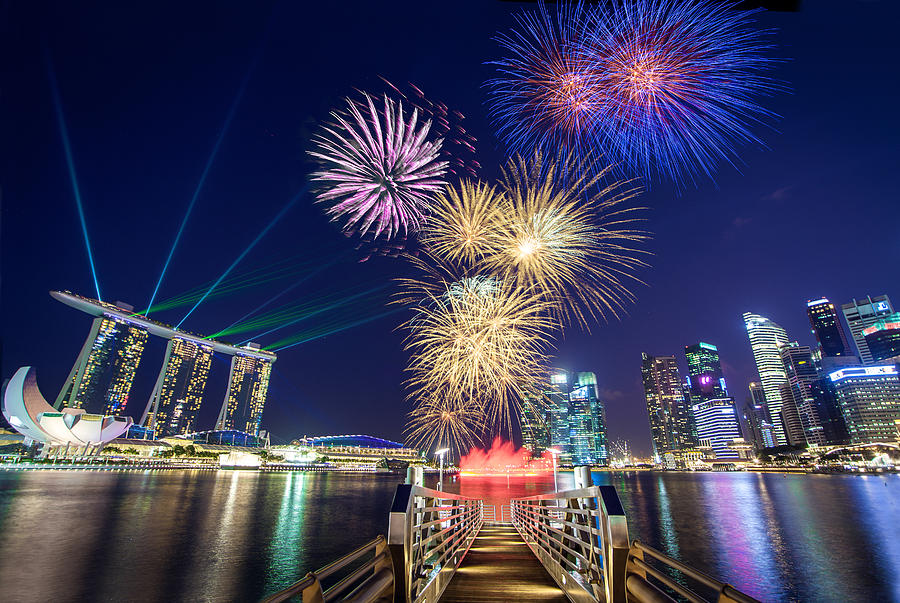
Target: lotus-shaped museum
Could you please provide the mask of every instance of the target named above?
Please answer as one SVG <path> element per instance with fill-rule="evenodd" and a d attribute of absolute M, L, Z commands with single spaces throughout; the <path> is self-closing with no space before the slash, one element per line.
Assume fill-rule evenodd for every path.
<path fill-rule="evenodd" d="M 79 408 L 64 408 L 57 410 L 47 403 L 38 390 L 34 367 L 22 367 L 3 385 L 2 398 L 2 414 L 14 429 L 26 437 L 26 445 L 35 442 L 44 444 L 43 454 L 50 454 L 53 448 L 65 448 L 67 452 L 73 448 L 82 454 L 97 452 L 106 443 L 123 435 L 134 421 L 131 417 L 90 414 Z"/>

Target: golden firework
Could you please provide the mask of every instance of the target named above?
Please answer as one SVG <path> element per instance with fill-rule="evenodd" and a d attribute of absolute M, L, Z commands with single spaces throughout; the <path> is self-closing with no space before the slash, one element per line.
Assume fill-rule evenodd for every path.
<path fill-rule="evenodd" d="M 549 305 L 529 288 L 509 285 L 493 276 L 470 276 L 454 282 L 406 281 L 412 297 L 417 290 L 423 301 L 416 306 L 413 318 L 406 324 L 410 332 L 406 346 L 411 352 L 409 383 L 413 400 L 427 400 L 436 393 L 446 396 L 447 400 L 458 407 L 474 404 L 482 409 L 488 421 L 499 429 L 510 428 L 511 418 L 518 415 L 521 385 L 534 382 L 541 373 L 552 322 L 548 314 Z"/>
<path fill-rule="evenodd" d="M 497 233 L 497 225 L 502 218 L 501 213 L 505 203 L 502 194 L 497 194 L 495 186 L 491 186 L 483 182 L 466 180 L 461 183 L 458 189 L 449 187 L 436 196 L 426 228 L 423 232 L 423 244 L 436 255 L 454 262 L 463 262 L 468 266 L 474 265 L 492 252 L 495 245 L 494 238 Z"/>
<path fill-rule="evenodd" d="M 478 443 L 485 426 L 483 410 L 473 401 L 460 405 L 458 400 L 452 400 L 446 396 L 439 395 L 426 400 L 412 411 L 409 416 L 409 421 L 405 432 L 407 441 L 411 446 L 424 450 L 429 450 L 433 447 L 438 448 L 446 446 L 452 448 L 459 457 Z"/>
<path fill-rule="evenodd" d="M 632 207 L 628 202 L 640 192 L 625 182 L 601 185 L 612 167 L 597 169 L 595 165 L 575 162 L 569 158 L 547 161 L 538 153 L 528 161 L 520 157 L 510 160 L 503 170 L 501 186 L 505 203 L 492 238 L 495 247 L 485 259 L 485 264 L 491 272 L 522 287 L 531 287 L 552 305 L 552 315 L 561 323 L 576 323 L 587 328 L 589 318 L 617 317 L 626 304 L 634 299 L 629 286 L 641 282 L 634 274 L 635 270 L 646 265 L 638 245 L 650 237 L 648 233 L 637 228 L 640 208 Z"/>

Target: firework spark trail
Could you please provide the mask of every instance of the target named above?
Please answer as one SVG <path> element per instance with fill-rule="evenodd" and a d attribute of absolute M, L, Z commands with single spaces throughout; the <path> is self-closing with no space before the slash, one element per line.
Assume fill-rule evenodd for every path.
<path fill-rule="evenodd" d="M 752 11 L 739 11 L 725 3 L 706 0 L 613 0 L 594 9 L 578 3 L 561 3 L 554 15 L 542 3 L 537 11 L 517 15 L 515 29 L 496 38 L 507 56 L 494 62 L 499 75 L 487 83 L 491 88 L 491 114 L 499 135 L 512 151 L 528 155 L 532 150 L 602 153 L 624 172 L 641 175 L 648 181 L 655 177 L 670 178 L 679 185 L 701 173 L 711 177 L 716 164 L 738 162 L 736 147 L 762 143 L 752 129 L 771 122 L 776 116 L 757 101 L 784 88 L 780 83 L 760 74 L 777 62 L 767 57 L 769 32 L 752 27 Z"/>
<path fill-rule="evenodd" d="M 472 401 L 461 405 L 443 395 L 429 399 L 415 408 L 410 414 L 405 432 L 407 440 L 411 446 L 425 450 L 435 448 L 450 447 L 458 458 L 477 443 L 486 426 L 484 411 Z"/>
<path fill-rule="evenodd" d="M 641 257 L 644 252 L 636 247 L 650 236 L 636 227 L 640 210 L 627 203 L 639 193 L 626 182 L 617 182 L 601 187 L 600 183 L 612 168 L 584 167 L 583 162 L 574 162 L 570 157 L 547 161 L 537 152 L 528 162 L 521 157 L 510 160 L 502 172 L 502 187 L 507 203 L 500 212 L 501 220 L 497 227 L 495 250 L 484 262 L 495 272 L 523 287 L 530 287 L 553 306 L 552 313 L 561 324 L 574 323 L 587 328 L 591 319 L 618 317 L 620 312 L 633 299 L 628 284 L 641 282 L 634 274 L 635 270 L 647 265 Z"/>
<path fill-rule="evenodd" d="M 312 180 L 318 183 L 317 201 L 329 206 L 326 211 L 333 220 L 344 220 L 343 231 L 364 236 L 373 228 L 375 239 L 383 234 L 386 239 L 418 231 L 432 195 L 443 187 L 447 162 L 438 160 L 442 144 L 440 139 L 428 140 L 431 124 L 428 120 L 419 127 L 417 111 L 413 110 L 409 120 L 405 119 L 403 106 L 384 96 L 383 111 L 379 113 L 371 97 L 365 93 L 362 109 L 348 97 L 346 112 L 332 112 L 334 123 L 323 127 L 324 133 L 314 137 L 315 150 L 308 153 L 320 162 L 320 170 L 312 174 Z"/>

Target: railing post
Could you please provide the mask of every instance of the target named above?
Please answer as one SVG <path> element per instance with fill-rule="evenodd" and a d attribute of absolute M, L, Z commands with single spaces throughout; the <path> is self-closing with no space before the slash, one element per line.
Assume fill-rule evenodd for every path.
<path fill-rule="evenodd" d="M 602 524 L 600 528 L 603 535 L 604 568 L 603 566 L 607 603 L 626 603 L 626 568 L 629 550 L 628 530 L 626 516 L 617 492 L 613 486 L 599 486 Z"/>
<path fill-rule="evenodd" d="M 409 601 L 409 592 L 410 584 L 408 569 L 411 565 L 409 557 L 410 553 L 408 543 L 410 536 L 409 513 L 412 502 L 412 484 L 402 484 L 397 487 L 390 511 L 387 542 L 390 553 L 393 572 L 394 591 L 393 602 L 398 603 Z"/>

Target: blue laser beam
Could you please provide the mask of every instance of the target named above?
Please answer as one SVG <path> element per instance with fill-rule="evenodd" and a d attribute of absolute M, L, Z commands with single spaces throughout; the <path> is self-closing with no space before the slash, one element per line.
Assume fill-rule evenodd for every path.
<path fill-rule="evenodd" d="M 349 329 L 402 311 L 402 307 L 392 310 L 386 311 L 373 316 L 358 320 L 354 322 L 302 340 L 278 348 L 271 351 L 279 352 L 293 347 L 311 341 Z"/>
<path fill-rule="evenodd" d="M 45 57 L 53 100 L 57 119 L 63 144 L 69 174 L 88 258 L 95 287 L 97 299 L 102 301 L 97 273 L 89 237 L 83 205 L 66 124 L 62 108 L 62 104 L 55 73 L 49 52 L 45 47 Z"/>
<path fill-rule="evenodd" d="M 309 185 L 302 188 L 281 210 L 257 236 L 250 244 L 232 263 L 226 270 L 208 289 L 181 320 L 176 326 L 177 329 L 228 275 L 243 259 L 255 246 L 281 219 L 287 212 L 305 193 Z"/>
<path fill-rule="evenodd" d="M 150 300 L 145 315 L 149 315 L 149 313 L 182 235 L 189 218 L 203 188 L 208 175 L 241 101 L 249 81 L 258 61 L 258 53 L 244 77 L 226 116 L 225 120 L 208 159 L 177 232 L 175 239 L 170 249 L 161 273 Z"/>
<path fill-rule="evenodd" d="M 276 326 L 264 332 L 243 341 L 240 345 L 244 345 L 253 340 L 298 323 L 325 312 L 344 306 L 358 298 L 371 294 L 384 289 L 388 286 L 385 284 L 347 297 L 331 305 L 315 310 L 296 319 Z"/>

